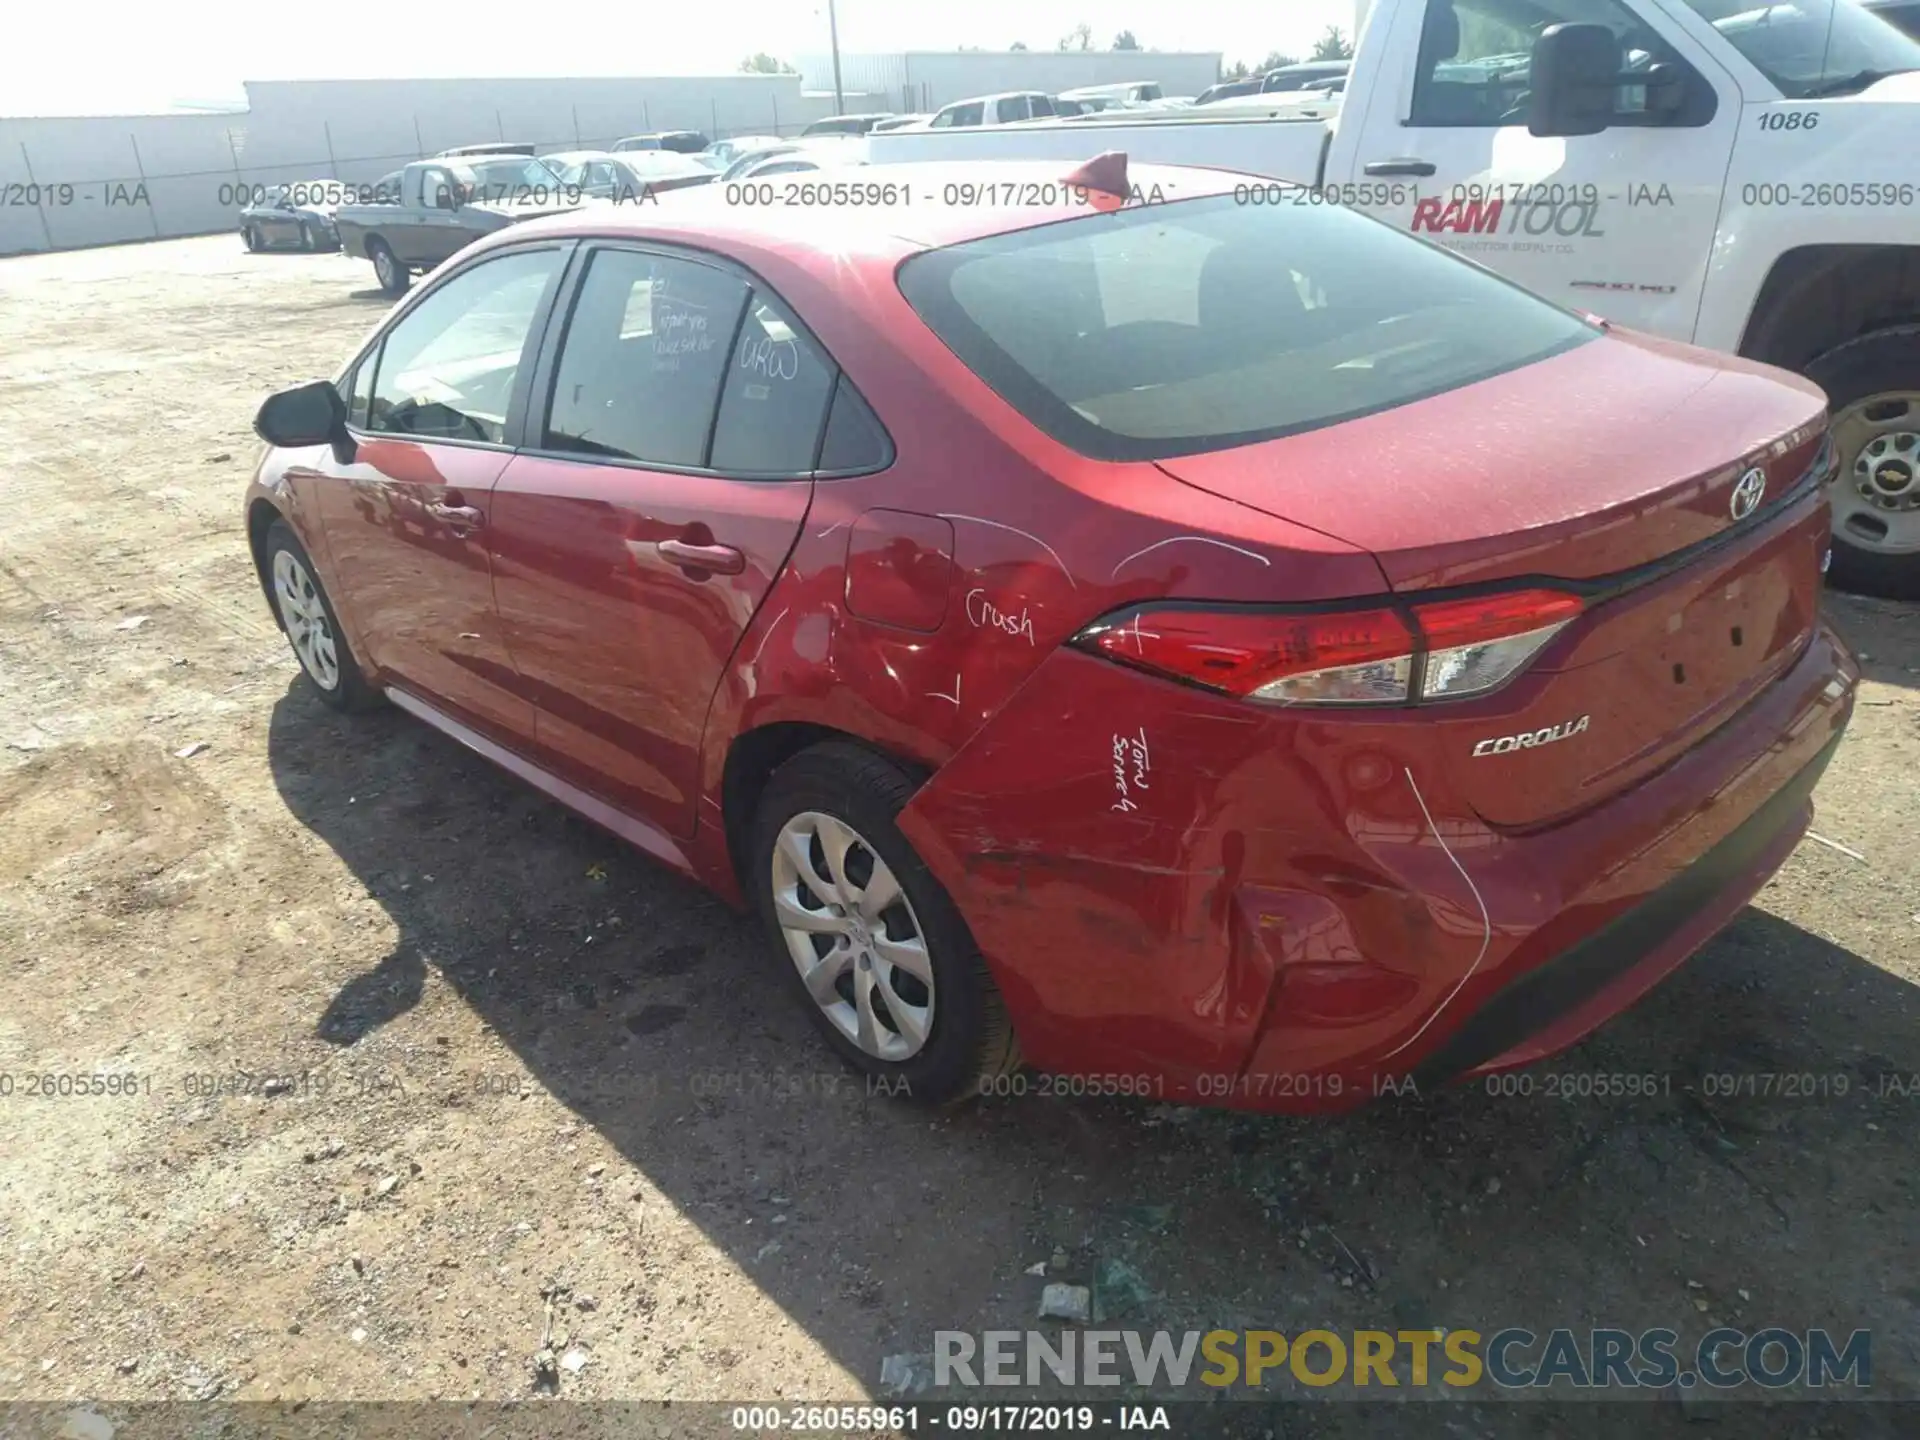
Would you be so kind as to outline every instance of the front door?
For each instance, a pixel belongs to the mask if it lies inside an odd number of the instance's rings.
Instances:
[[[512,453],[505,441],[508,414],[535,344],[534,323],[565,262],[563,247],[509,251],[468,268],[434,288],[408,309],[355,370],[349,424],[358,444],[355,460],[343,466],[327,456],[313,488],[348,626],[371,663],[415,692],[501,738],[528,743],[533,735],[533,708],[519,689],[493,602],[487,532],[493,518],[494,486]]]
[[[1692,338],[1716,231],[1723,183],[1742,111],[1733,78],[1653,7],[1616,0],[1430,0],[1398,9],[1390,53],[1401,60],[1382,69],[1350,175],[1362,199],[1376,198],[1366,187],[1393,184],[1419,190],[1373,207],[1376,214],[1501,272],[1549,300],[1678,339]],[[1617,36],[1623,77],[1658,76],[1659,86],[1623,84],[1617,93],[1615,122],[1600,135],[1536,138],[1528,130],[1532,44],[1548,23],[1605,24]]]
[[[491,535],[498,602],[509,642],[537,705],[540,759],[566,778],[671,835],[687,836],[694,827],[702,733],[710,701],[747,625],[785,565],[811,503],[812,475],[835,369],[774,300],[737,272],[684,255],[610,245],[591,254],[566,333],[537,386],[552,402],[530,415],[525,451],[514,458],[496,487]]]

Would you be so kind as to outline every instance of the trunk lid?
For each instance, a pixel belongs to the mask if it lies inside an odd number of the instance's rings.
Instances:
[[[1519,371],[1338,426],[1277,441],[1159,462],[1178,480],[1338,538],[1374,553],[1394,591],[1417,605],[1425,593],[1494,582],[1551,588],[1556,580],[1587,597],[1589,606],[1507,687],[1483,698],[1432,704],[1432,724],[1457,735],[1454,782],[1488,823],[1521,829],[1558,822],[1633,785],[1716,728],[1797,657],[1813,630],[1828,529],[1825,501],[1802,485],[1825,436],[1824,398],[1814,385],[1762,366],[1616,330],[1603,339]],[[1748,507],[1755,469],[1766,479],[1758,501]]]

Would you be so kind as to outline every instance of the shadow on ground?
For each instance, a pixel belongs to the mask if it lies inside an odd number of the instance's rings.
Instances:
[[[930,1351],[935,1329],[1026,1328],[1044,1282],[1025,1271],[1049,1260],[1049,1277],[1090,1285],[1113,1323],[1151,1328],[1332,1328],[1671,1327],[1694,1339],[1711,1324],[1874,1330],[1875,1391],[1913,1396],[1920,1282],[1911,1265],[1920,1098],[1888,1088],[1919,1070],[1920,990],[1761,909],[1747,914],[1641,1006],[1575,1052],[1508,1085],[1391,1100],[1341,1120],[1292,1120],[1025,1096],[938,1118],[863,1091],[826,1057],[745,919],[397,712],[343,720],[297,684],[275,706],[269,745],[276,785],[296,816],[335,851],[390,915],[400,937],[388,957],[336,993],[315,1018],[321,1037],[345,1047],[406,1018],[434,966],[550,1092],[596,1128],[833,1357],[876,1389],[885,1355]],[[1348,1406],[1316,1417],[1315,1434],[1377,1431]],[[1740,1406],[1742,1436],[1768,1433],[1755,1406]],[[1780,1433],[1808,1434],[1801,1409]]]

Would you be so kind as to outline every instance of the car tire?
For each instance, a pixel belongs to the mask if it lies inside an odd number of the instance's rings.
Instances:
[[[257,227],[250,225],[243,230],[243,237],[246,248],[250,253],[258,253],[264,248],[262,239]]]
[[[1848,591],[1898,600],[1920,600],[1920,325],[1905,325],[1873,332],[1827,351],[1806,365],[1804,374],[1827,390],[1841,466],[1830,493],[1834,508],[1833,584]]]
[[[304,677],[325,704],[346,713],[376,708],[384,699],[368,683],[349,648],[335,610],[319,579],[309,555],[286,522],[277,519],[268,528],[264,543],[263,568],[275,613],[293,648]]]
[[[300,238],[300,247],[303,251],[311,253],[319,250],[319,243],[317,238],[308,222],[302,221],[299,226]]]
[[[938,1106],[957,1104],[984,1092],[994,1080],[1019,1069],[1020,1056],[1012,1025],[982,956],[954,903],[900,831],[895,819],[916,788],[901,770],[883,758],[852,743],[830,742],[803,751],[773,773],[757,807],[750,838],[748,888],[767,932],[774,958],[827,1043],[845,1064],[869,1079],[869,1089]],[[867,900],[877,885],[896,899],[877,896],[878,914],[867,914]],[[836,861],[826,843],[844,835]]]
[[[398,260],[391,248],[384,240],[375,237],[368,240],[366,247],[367,254],[374,267],[376,278],[382,291],[389,295],[397,296],[405,293],[410,287],[411,277],[407,267]]]

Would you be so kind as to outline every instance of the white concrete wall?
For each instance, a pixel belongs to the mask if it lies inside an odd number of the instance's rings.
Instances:
[[[247,85],[249,109],[238,114],[0,119],[0,255],[237,230],[237,211],[255,187],[309,178],[369,182],[413,159],[453,146],[501,139],[534,143],[543,151],[596,147],[642,130],[693,128],[716,138],[741,133],[796,133],[806,122],[833,113],[832,95],[803,95],[800,75],[707,77],[254,82]],[[849,92],[848,110],[891,108],[876,98]],[[42,204],[17,203],[33,195],[10,187],[40,183]]]

